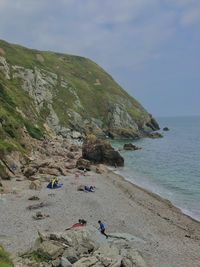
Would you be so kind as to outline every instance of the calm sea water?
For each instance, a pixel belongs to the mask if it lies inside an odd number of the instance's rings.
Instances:
[[[175,118],[158,118],[161,129],[166,126],[170,128],[170,132],[163,132],[165,138],[157,139],[149,139],[147,138],[131,142],[142,148],[142,150],[134,151],[122,151],[121,153],[125,160],[125,166],[117,171],[127,179],[138,185],[150,190],[169,200],[178,207],[185,213],[200,221],[200,117],[179,117]],[[111,142],[115,148],[122,147],[124,143],[130,142],[126,140],[120,140]]]

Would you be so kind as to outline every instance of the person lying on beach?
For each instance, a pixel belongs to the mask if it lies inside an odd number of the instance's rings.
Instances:
[[[95,192],[95,186],[89,185],[91,186],[85,185],[79,185],[77,189],[78,191],[91,192]]]
[[[105,232],[105,226],[99,219],[98,224],[99,222],[99,226],[98,230],[100,230],[101,234],[105,235],[107,240],[108,238],[108,236]]]
[[[85,185],[84,190],[86,192],[95,192],[95,187],[93,186],[89,186]]]
[[[86,226],[87,222],[87,221],[83,219],[79,219],[79,222],[74,224],[70,227],[65,229],[66,231],[71,229],[81,227]]]

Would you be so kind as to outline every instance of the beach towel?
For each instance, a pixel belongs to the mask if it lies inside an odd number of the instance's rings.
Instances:
[[[80,223],[77,223],[75,224],[70,227],[65,229],[66,231],[74,228],[84,227],[86,225],[84,225]]]

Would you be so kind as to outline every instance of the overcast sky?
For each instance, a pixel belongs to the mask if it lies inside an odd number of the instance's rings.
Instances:
[[[196,115],[200,115],[200,0],[0,0],[0,39],[30,47],[42,50],[50,50],[79,55],[87,57],[95,61],[111,74],[116,81],[131,95],[140,101],[149,112],[156,116]]]

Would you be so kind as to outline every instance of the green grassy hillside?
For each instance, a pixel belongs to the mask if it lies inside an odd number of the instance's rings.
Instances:
[[[91,60],[82,57],[50,52],[46,52],[28,49],[18,45],[10,44],[4,41],[0,41],[0,153],[2,154],[14,149],[25,151],[22,132],[27,132],[32,138],[42,139],[44,135],[48,135],[45,125],[48,125],[52,132],[68,137],[74,131],[84,134],[88,131],[97,132],[101,132],[107,135],[131,137],[137,136],[141,133],[144,133],[147,124],[151,124],[151,118],[142,106],[133,98],[128,95],[104,70]]]

